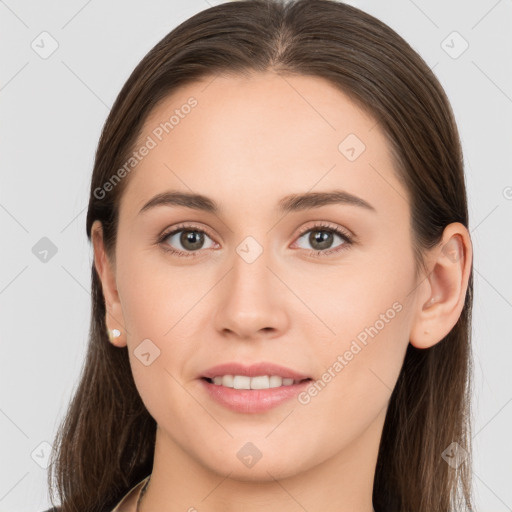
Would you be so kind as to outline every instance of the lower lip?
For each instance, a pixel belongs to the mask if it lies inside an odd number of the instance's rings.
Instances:
[[[237,412],[250,413],[258,413],[267,411],[293,398],[307,387],[313,381],[309,380],[296,384],[274,388],[255,390],[250,390],[244,389],[240,390],[211,383],[204,379],[200,379],[201,384],[213,400],[228,408]]]

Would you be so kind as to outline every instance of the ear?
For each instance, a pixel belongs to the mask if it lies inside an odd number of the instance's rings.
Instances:
[[[103,236],[103,229],[100,221],[96,220],[93,224],[91,230],[91,236],[94,252],[94,262],[96,270],[101,282],[106,309],[106,326],[109,331],[116,329],[120,331],[120,337],[114,338],[109,336],[110,340],[115,346],[122,347],[127,346],[125,324],[122,310],[115,279],[115,266],[110,260],[105,250]]]
[[[428,267],[430,271],[419,286],[418,300],[416,306],[415,316],[410,335],[410,343],[415,347],[421,349],[429,348],[443,339],[451,330],[459,318],[465,302],[465,298],[472,264],[472,243],[467,229],[462,223],[451,223],[444,230],[442,239],[436,247],[431,249],[428,258]]]

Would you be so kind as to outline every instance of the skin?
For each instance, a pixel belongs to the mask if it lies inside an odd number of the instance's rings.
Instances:
[[[441,243],[426,254],[428,273],[415,278],[407,192],[395,175],[387,141],[376,122],[327,81],[317,77],[279,75],[269,72],[246,77],[224,76],[190,84],[174,92],[149,115],[138,141],[142,141],[192,95],[199,103],[136,167],[121,198],[115,263],[105,255],[100,222],[93,224],[94,261],[102,282],[108,312],[107,326],[122,331],[114,343],[122,349],[127,346],[134,379],[145,406],[158,424],[153,473],[140,510],[261,511],[302,511],[371,512],[374,472],[387,406],[409,343],[425,349],[439,342],[454,327],[463,307],[472,258],[471,240],[465,227],[457,222],[446,227]],[[403,307],[348,363],[307,405],[293,399],[265,413],[251,414],[230,411],[208,398],[197,378],[207,368],[225,362],[276,362],[319,380],[360,333],[371,326],[397,302]],[[340,188],[371,203],[375,212],[354,205],[334,204],[283,215],[275,209],[279,200],[288,194],[325,191]],[[217,215],[181,206],[160,206],[138,214],[143,205],[155,195],[169,189],[206,194],[223,208]],[[185,221],[208,231],[196,257],[177,256],[163,250],[163,245],[186,252],[177,234],[158,245],[158,235]],[[310,251],[341,247],[345,241],[336,234],[325,248],[308,238],[319,222],[350,231],[358,241],[336,253],[310,256]],[[352,132],[367,146],[357,159],[350,162],[338,149],[339,143]],[[235,250],[248,235],[261,245],[263,253],[249,265]],[[133,351],[147,338],[162,352],[148,367],[141,363]],[[236,453],[249,441],[263,454],[252,468],[243,465]],[[447,243],[456,256],[448,258],[443,248]],[[314,229],[300,236],[301,227]],[[135,511],[135,499],[126,510]]]

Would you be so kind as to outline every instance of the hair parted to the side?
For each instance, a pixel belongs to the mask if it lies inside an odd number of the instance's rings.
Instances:
[[[165,36],[139,63],[120,92],[105,123],[95,157],[86,227],[89,239],[94,220],[102,221],[106,251],[114,261],[119,202],[129,175],[100,199],[94,194],[129,157],[145,119],[159,101],[181,86],[217,74],[241,74],[264,71],[322,77],[339,88],[380,123],[396,159],[396,172],[409,193],[416,269],[423,268],[422,252],[438,243],[447,224],[458,221],[468,228],[468,213],[461,146],[451,107],[443,89],[423,59],[392,28],[361,10],[334,0],[241,0],[213,6],[191,17]],[[464,307],[454,329],[439,343],[422,351],[409,344],[399,378],[392,394],[380,444],[372,499],[377,512],[435,512],[472,510],[471,485],[471,321],[473,274],[471,270]],[[89,343],[84,366],[68,410],[56,436],[48,481],[53,506],[58,495],[62,512],[100,512],[111,509],[128,490],[152,471],[156,424],[145,407],[134,384],[127,352],[109,344],[105,322],[105,305],[100,280],[92,264],[92,312]],[[440,455],[454,441],[470,453],[464,463],[454,470]]]

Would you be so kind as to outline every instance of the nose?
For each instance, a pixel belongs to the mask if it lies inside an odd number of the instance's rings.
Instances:
[[[219,285],[222,287],[214,318],[215,327],[221,334],[247,340],[265,337],[273,338],[280,335],[287,329],[289,320],[286,309],[286,293],[289,293],[270,265],[272,265],[271,258],[267,257],[268,252],[264,251],[255,261],[250,262],[243,257],[235,254],[232,267]]]

